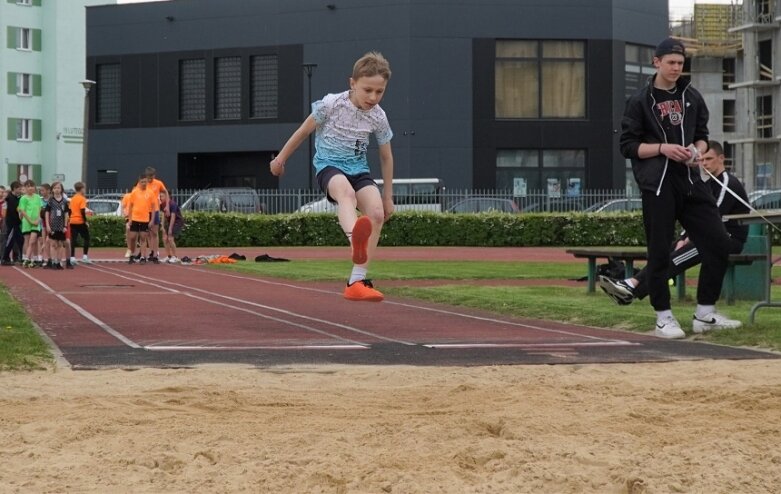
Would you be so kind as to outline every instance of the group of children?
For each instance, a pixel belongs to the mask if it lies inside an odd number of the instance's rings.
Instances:
[[[26,268],[40,267],[59,270],[72,269],[76,263],[75,255],[76,241],[78,237],[83,237],[83,255],[82,262],[90,263],[88,255],[90,239],[86,211],[86,199],[83,194],[84,184],[78,181],[74,187],[76,192],[70,200],[65,194],[62,182],[44,183],[39,188],[33,180],[27,180],[23,183],[16,181],[11,183],[9,190],[2,190],[2,218],[4,239],[1,265],[7,266],[19,264]]]
[[[148,261],[159,264],[160,231],[162,231],[163,244],[166,251],[165,263],[176,263],[180,262],[176,255],[176,240],[184,225],[184,220],[178,205],[170,196],[163,182],[156,178],[156,169],[147,167],[132,190],[122,198],[122,207],[126,222],[125,226],[127,249],[125,256],[130,264],[144,264]]]
[[[75,256],[76,245],[79,238],[83,239],[83,250],[82,263],[89,263],[90,233],[88,218],[88,201],[84,194],[85,184],[78,181],[74,186],[75,193],[70,198],[66,196],[62,182],[37,186],[33,180],[27,180],[23,183],[14,181],[8,190],[0,186],[0,230],[3,236],[1,264],[6,266],[21,265],[26,268],[39,268],[59,270],[72,269],[77,263]],[[127,256],[130,264],[151,262],[159,264],[160,230],[162,230],[167,263],[177,263],[175,240],[183,227],[184,221],[177,203],[171,199],[163,182],[155,178],[155,168],[148,167],[131,192],[127,193],[122,200],[123,211],[126,221]]]

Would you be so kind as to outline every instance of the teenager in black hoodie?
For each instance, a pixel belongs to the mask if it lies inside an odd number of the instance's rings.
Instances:
[[[21,254],[24,241],[21,229],[21,220],[18,213],[19,198],[22,192],[22,184],[18,181],[14,181],[10,185],[6,198],[6,216],[4,222],[6,236],[2,259],[0,263],[5,266],[14,266],[10,256],[13,254],[14,260],[18,262],[22,259]]]
[[[698,332],[741,327],[739,321],[731,320],[717,312],[715,306],[720,294],[729,254],[729,236],[721,220],[714,196],[700,177],[700,156],[708,150],[708,109],[700,93],[681,75],[685,58],[685,47],[680,41],[668,37],[657,46],[653,60],[656,72],[647,85],[628,99],[623,119],[620,146],[622,154],[631,160],[634,175],[642,194],[644,223],[648,253],[647,265],[649,298],[657,316],[655,335],[665,338],[684,338],[685,334],[671,310],[668,280],[670,258],[669,249],[674,237],[676,220],[682,225],[698,248],[702,260],[697,295],[697,306],[693,320],[693,328]]]

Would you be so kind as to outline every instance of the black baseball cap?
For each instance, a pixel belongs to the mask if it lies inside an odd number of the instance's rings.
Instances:
[[[679,54],[685,56],[685,47],[682,42],[673,38],[667,38],[658,44],[655,50],[655,57],[661,58],[663,56],[669,54]]]

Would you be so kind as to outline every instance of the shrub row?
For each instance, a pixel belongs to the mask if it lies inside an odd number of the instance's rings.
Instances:
[[[555,214],[446,214],[406,212],[395,214],[383,229],[380,244],[386,246],[538,246],[645,245],[641,214],[637,213],[613,214],[606,215],[569,213]],[[182,247],[299,246],[337,246],[347,244],[334,214],[305,214],[263,215],[192,213],[186,216],[186,226],[177,242]],[[122,218],[102,216],[90,219],[92,245],[100,247],[124,246],[124,226]]]

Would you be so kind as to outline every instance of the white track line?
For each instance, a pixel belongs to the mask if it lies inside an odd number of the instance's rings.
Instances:
[[[143,348],[152,351],[192,351],[215,350],[365,350],[370,348],[364,345],[299,345],[277,346],[214,346],[204,345],[200,346],[186,345],[149,345]]]
[[[433,312],[485,322],[498,323],[516,327],[533,329],[545,332],[578,337],[613,344],[617,343],[625,345],[636,345],[640,343],[632,343],[625,340],[614,338],[605,338],[596,336],[586,335],[569,331],[542,327],[530,324],[474,315],[442,309],[399,302],[389,301],[387,299],[381,303],[395,305],[408,308]],[[215,275],[253,281],[264,284],[294,288],[301,290],[306,290],[330,294],[339,294],[332,291],[280,282],[225,273],[214,270],[202,269],[201,272],[209,273]],[[592,328],[604,331],[604,328]],[[567,325],[567,323],[558,323]]]
[[[20,269],[15,268],[26,277],[45,289],[48,292],[58,298],[64,303],[72,308],[83,317],[92,322],[105,332],[109,334],[131,348],[142,348],[142,346],[136,343],[115,330],[107,324],[92,314],[82,307],[66,298],[46,284],[31,276],[26,272]]]
[[[452,348],[456,349],[469,348],[532,348],[536,349],[541,348],[545,348],[566,350],[575,347],[591,347],[614,346],[639,346],[642,344],[618,340],[614,341],[594,342],[554,343],[477,343],[473,344],[469,343],[461,344],[457,343],[451,344],[426,344],[422,346],[433,348]]]
[[[264,318],[324,335],[355,345],[371,346],[366,343],[339,336],[313,327],[285,319],[274,317],[241,307],[216,301],[214,297],[220,298],[247,305],[281,313],[289,316],[335,327],[377,339],[412,346],[416,343],[389,338],[362,330],[354,327],[322,319],[316,318],[234,297],[214,293],[204,290],[161,279],[111,268],[102,268],[91,266],[89,268],[125,279],[158,287],[158,288],[187,296],[216,305],[249,313]],[[187,290],[208,294],[211,298],[202,297],[188,292]],[[181,287],[184,291],[166,287],[158,284],[167,284],[173,286]]]

